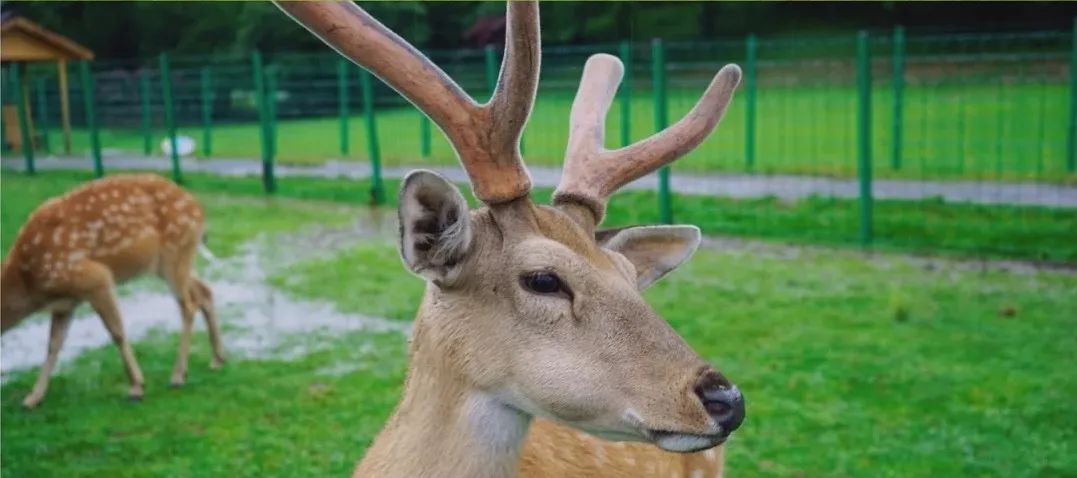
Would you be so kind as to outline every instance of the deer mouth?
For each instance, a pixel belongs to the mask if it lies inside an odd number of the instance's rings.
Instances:
[[[723,444],[729,437],[731,430],[726,430],[719,426],[713,427],[714,433],[681,432],[647,427],[634,409],[629,409],[625,413],[623,418],[633,425],[633,429],[639,434],[635,440],[639,440],[638,436],[642,435],[643,440],[651,443],[664,450],[672,452],[687,453],[702,451]]]
[[[648,439],[661,449],[672,452],[687,453],[699,452],[723,444],[728,438],[729,434],[713,434],[715,435],[674,432],[663,430],[646,430],[645,428],[644,432]]]

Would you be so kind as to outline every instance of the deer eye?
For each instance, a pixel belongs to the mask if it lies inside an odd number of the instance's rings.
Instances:
[[[532,292],[540,294],[552,294],[564,291],[564,288],[560,279],[555,274],[548,272],[533,272],[521,276],[521,282],[524,288]]]

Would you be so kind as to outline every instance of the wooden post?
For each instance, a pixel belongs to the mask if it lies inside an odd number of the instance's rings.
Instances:
[[[63,150],[65,155],[71,155],[72,148],[71,131],[70,105],[69,100],[69,89],[67,75],[67,63],[65,59],[60,59],[57,64],[58,70],[58,78],[61,103],[61,112],[63,132]]]
[[[28,174],[35,174],[34,153],[34,149],[27,105],[25,82],[25,76],[21,70],[21,65],[18,63],[13,63],[11,69],[11,86],[15,91],[14,101],[16,102],[17,119],[20,135],[20,143],[19,148],[24,156],[26,164],[26,170]]]

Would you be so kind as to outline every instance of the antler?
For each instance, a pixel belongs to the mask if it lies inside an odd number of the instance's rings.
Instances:
[[[594,217],[594,225],[601,223],[608,197],[620,187],[673,161],[693,150],[712,132],[722,117],[740,80],[741,70],[735,65],[727,65],[718,72],[698,102],[688,114],[674,125],[650,137],[623,148],[615,150],[604,150],[604,121],[623,74],[623,66],[618,58],[605,54],[595,54],[588,59],[571,112],[570,131],[565,163],[560,184],[555,192],[554,203],[559,205],[574,204],[586,207]]]
[[[422,54],[351,1],[275,1],[279,8],[345,57],[371,71],[427,114],[447,135],[470,178],[476,197],[488,204],[505,203],[528,194],[532,183],[519,151],[520,135],[530,115],[537,87],[540,61],[539,14],[537,1],[508,1],[505,57],[495,92],[487,103],[478,105],[444,72]]]

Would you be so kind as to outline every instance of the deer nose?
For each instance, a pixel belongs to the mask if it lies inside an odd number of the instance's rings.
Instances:
[[[743,397],[739,390],[723,376],[714,370],[709,370],[700,376],[695,387],[695,391],[707,412],[720,427],[722,435],[728,435],[738,428],[745,418],[745,410]]]

